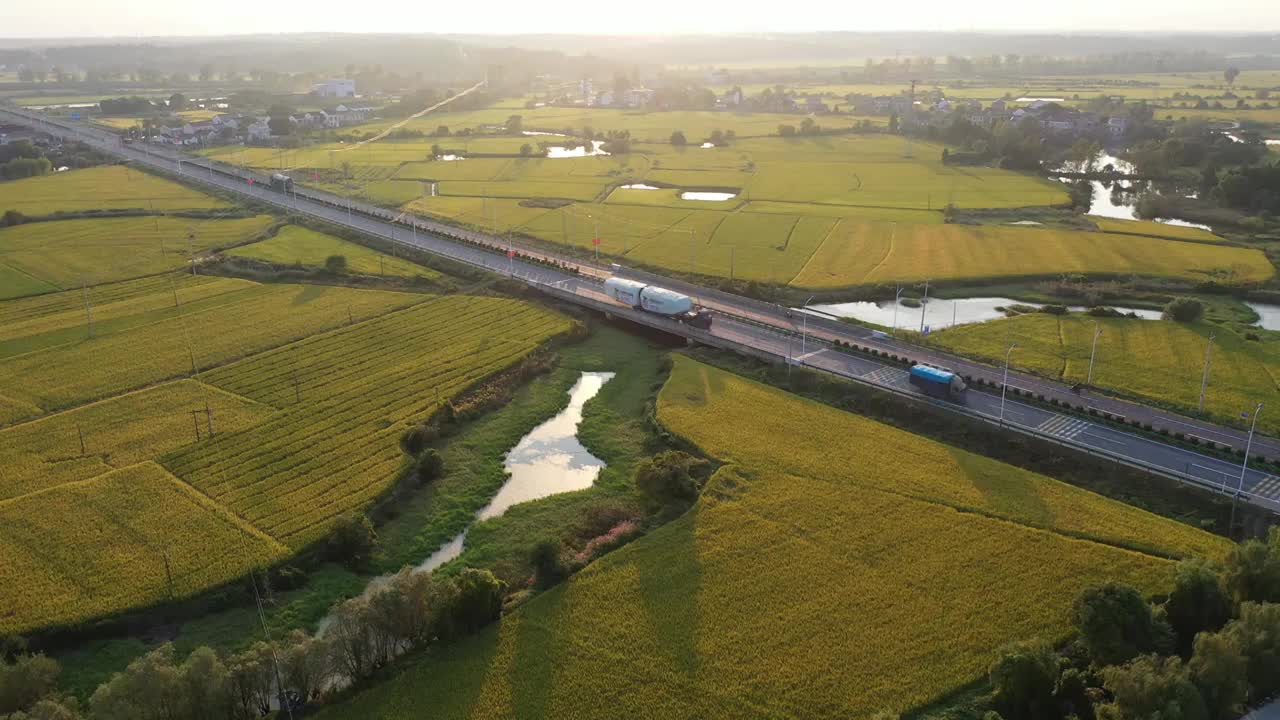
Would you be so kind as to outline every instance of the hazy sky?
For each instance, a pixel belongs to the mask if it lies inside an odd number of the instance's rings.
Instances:
[[[329,31],[358,32],[516,33],[521,32],[608,33],[628,32],[649,33],[841,30],[1106,30],[1126,32],[1161,31],[1280,31],[1280,12],[1276,0],[1078,0],[1069,3],[1044,0],[912,0],[908,2],[857,2],[820,0],[793,7],[772,2],[690,2],[686,0],[649,0],[637,4],[574,0],[551,3],[505,0],[472,3],[455,0],[375,0],[363,3],[346,0],[219,0],[208,2],[174,0],[0,0],[0,37],[142,36],[147,35],[206,35]],[[788,7],[804,8],[803,12],[785,12]]]

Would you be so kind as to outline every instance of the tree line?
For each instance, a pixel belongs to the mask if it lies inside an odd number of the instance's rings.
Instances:
[[[988,673],[992,689],[986,720],[1235,720],[1250,706],[1266,701],[1280,690],[1280,528],[1273,528],[1267,540],[1250,540],[1234,547],[1220,567],[1201,559],[1184,560],[1177,567],[1172,591],[1160,603],[1150,604],[1136,588],[1115,582],[1085,590],[1076,600],[1071,611],[1076,638],[1058,649],[1040,639],[1003,647]]]

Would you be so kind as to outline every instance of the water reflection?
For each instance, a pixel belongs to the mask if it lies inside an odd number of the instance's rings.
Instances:
[[[681,199],[689,200],[710,201],[725,201],[736,197],[736,193],[730,192],[685,191],[680,194]]]
[[[999,309],[1015,305],[1041,306],[1004,297],[976,297],[972,298],[945,299],[939,298],[930,299],[923,307],[909,307],[899,303],[896,312],[896,326],[901,328],[919,331],[923,327],[929,330],[937,330],[952,326],[982,322],[1006,317],[1006,313]],[[854,319],[887,327],[893,327],[895,322],[895,310],[893,300],[809,305],[810,310],[837,317]],[[1119,312],[1136,313],[1141,319],[1160,319],[1161,311],[1136,308],[1115,307]],[[1082,312],[1089,309],[1083,306],[1069,306],[1071,312]]]

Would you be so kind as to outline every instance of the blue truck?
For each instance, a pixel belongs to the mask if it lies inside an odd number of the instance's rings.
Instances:
[[[952,371],[923,364],[917,364],[910,369],[909,376],[909,382],[930,397],[957,402],[963,402],[967,386],[961,377]]]

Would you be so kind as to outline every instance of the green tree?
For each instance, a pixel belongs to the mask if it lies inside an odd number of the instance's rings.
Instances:
[[[1236,66],[1228,66],[1224,72],[1224,78],[1228,84],[1232,85],[1241,72]]]
[[[1248,663],[1228,636],[1222,633],[1204,632],[1195,637],[1193,651],[1188,666],[1192,680],[1199,689],[1203,698],[1211,720],[1233,720],[1241,715],[1248,692]]]
[[[1112,582],[1085,590],[1076,600],[1073,607],[1073,620],[1080,639],[1094,663],[1101,666],[1121,664],[1141,654],[1167,649],[1171,643],[1172,631],[1164,621],[1156,618],[1151,607],[1136,588],[1125,584]]]
[[[530,555],[530,562],[534,569],[535,582],[539,588],[546,588],[554,586],[564,579],[569,573],[569,569],[563,558],[564,549],[562,543],[556,538],[545,538],[534,545]]]
[[[707,462],[682,451],[670,450],[658,454],[639,463],[635,472],[635,481],[637,488],[659,506],[688,502],[696,499],[701,487],[700,470],[706,466]]]
[[[433,448],[425,450],[415,463],[415,474],[419,484],[426,484],[437,479],[443,474],[444,462],[442,457],[438,451]]]
[[[335,521],[325,545],[329,558],[346,564],[350,567],[359,568],[365,565],[377,544],[377,535],[368,517],[354,514],[341,516]]]
[[[502,604],[507,585],[487,570],[467,568],[454,579],[454,597],[449,614],[449,625],[453,633],[460,635],[470,634],[497,620],[501,614]]]
[[[1190,650],[1197,634],[1206,631],[1218,631],[1232,618],[1232,603],[1217,572],[1205,560],[1196,558],[1182,561],[1178,566],[1175,578],[1175,586],[1165,605],[1166,617],[1177,636],[1180,648],[1185,652]]]
[[[890,115],[888,123],[888,132],[892,133],[896,133],[899,129],[899,119],[898,114],[894,113]]]
[[[670,137],[670,144],[674,146],[687,146],[687,140],[685,134],[679,130],[675,130]]]
[[[794,137],[797,133],[795,126],[788,124],[780,124],[778,127],[778,134],[782,137]]]
[[[1144,655],[1122,666],[1109,667],[1103,670],[1104,688],[1112,694],[1113,700],[1099,708],[1098,717],[1104,720],[1208,720],[1209,716],[1199,690],[1191,680],[1188,670],[1179,658]]]
[[[61,667],[58,662],[41,654],[27,654],[23,652],[11,658],[0,658],[0,715],[21,711],[26,709],[55,690]]]
[[[1059,673],[1059,658],[1050,645],[1042,641],[1014,643],[1003,648],[989,669],[989,677],[993,690],[993,704],[1003,717],[1012,720],[1037,720],[1051,716],[1054,711],[1054,692]]]
[[[1271,528],[1267,542],[1252,538],[1232,548],[1224,564],[1223,581],[1228,591],[1236,602],[1280,602],[1280,528]]]
[[[326,258],[324,265],[326,271],[333,274],[342,274],[346,272],[348,267],[347,260],[344,255],[331,255]]]
[[[1180,322],[1189,323],[1200,319],[1203,313],[1203,306],[1201,302],[1193,298],[1180,297],[1173,300],[1166,304],[1163,313],[1164,318]]]
[[[521,115],[512,115],[506,120],[505,127],[507,133],[517,135],[521,134],[523,131],[523,119]]]
[[[523,156],[528,156],[532,154],[533,150],[532,145],[528,143],[523,143],[520,149],[520,154]]]
[[[1247,676],[1250,688],[1250,699],[1257,700],[1267,698],[1280,689],[1280,604],[1246,602],[1241,605],[1239,617],[1227,625],[1222,632],[1230,643],[1247,661]]]

